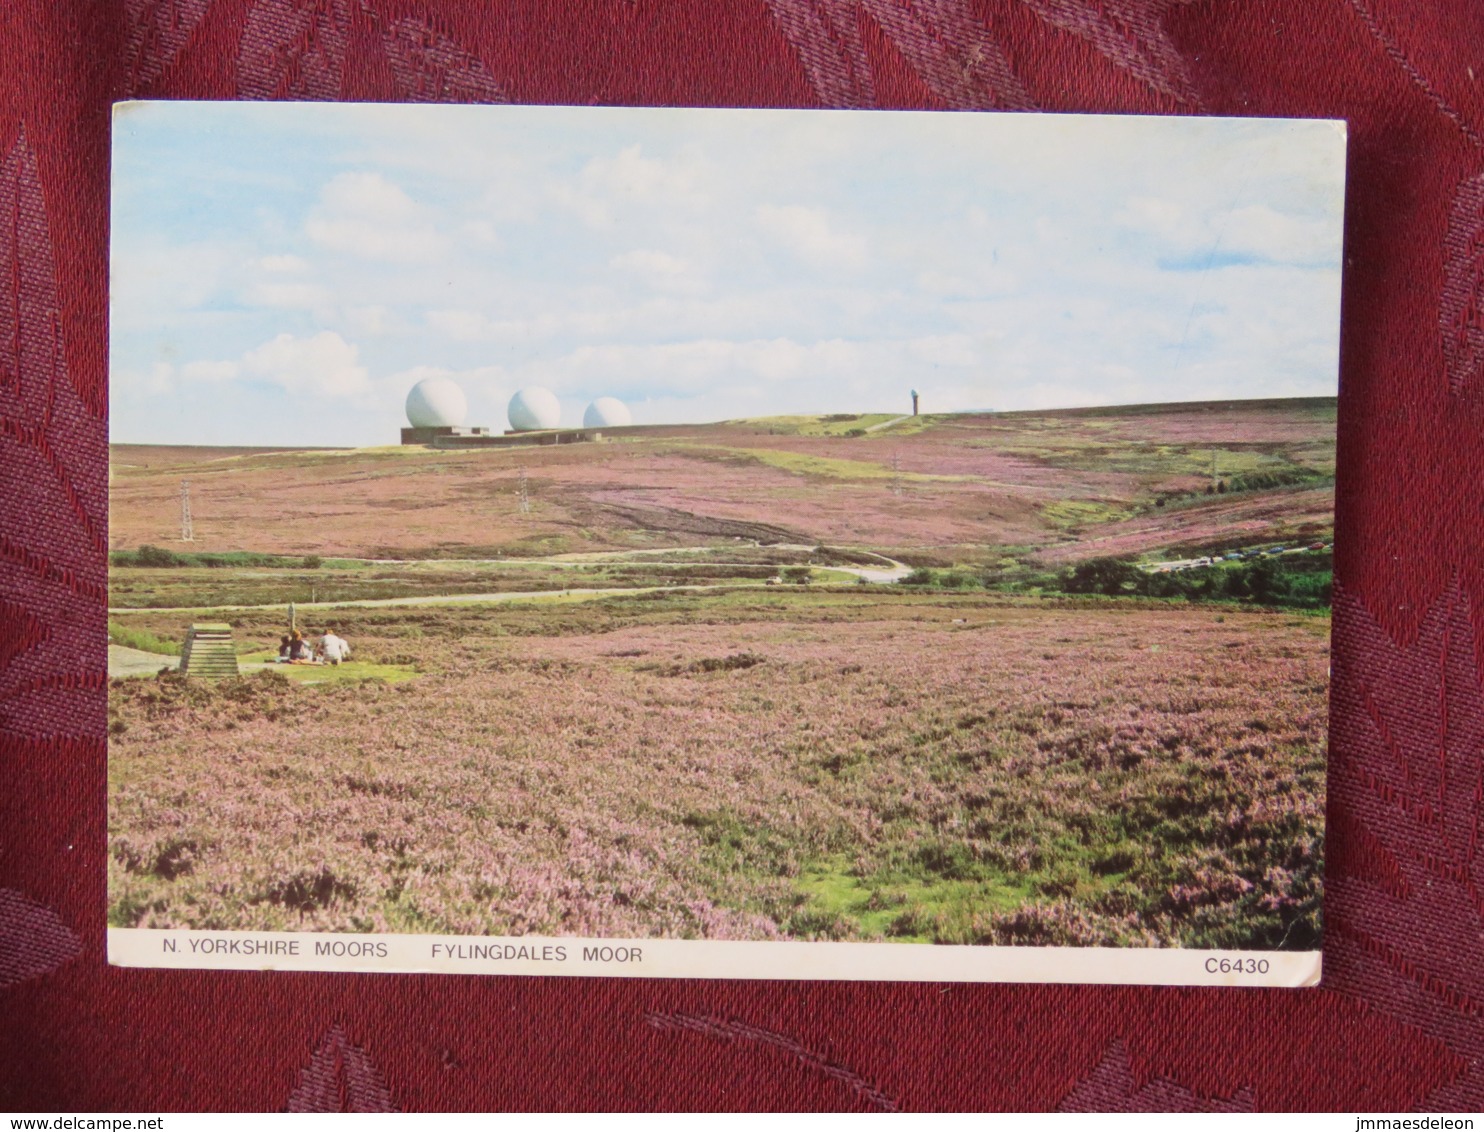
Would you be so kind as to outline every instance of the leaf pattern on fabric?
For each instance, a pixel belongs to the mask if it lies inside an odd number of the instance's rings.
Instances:
[[[851,108],[875,106],[876,95],[859,23],[862,13],[873,19],[926,85],[951,109],[1034,109],[1034,104],[1001,48],[963,0],[767,0],[772,17],[798,53],[812,87],[824,106]]]
[[[979,20],[972,15],[963,0],[864,0],[865,7],[926,84],[953,110],[984,109],[1027,110],[1036,108],[1026,89],[1013,72],[1002,49]]]
[[[1484,173],[1461,182],[1455,193],[1444,248],[1444,280],[1440,297],[1439,318],[1443,350],[1450,388],[1455,394],[1484,383]]]
[[[284,1110],[292,1112],[331,1113],[392,1112],[397,1110],[377,1068],[363,1050],[349,1043],[341,1027],[336,1026],[325,1034],[289,1098]]]
[[[1089,42],[1106,58],[1155,90],[1193,108],[1201,105],[1183,58],[1166,33],[1161,18],[1164,9],[1178,0],[1021,0],[1042,19]]]
[[[131,93],[141,90],[158,79],[170,66],[209,8],[211,0],[124,0],[125,32],[123,59],[124,89]]]
[[[259,0],[248,16],[238,54],[238,93],[243,99],[332,100],[340,98],[345,55],[349,38],[351,12],[348,0]]]
[[[11,601],[0,600],[0,622],[6,626],[6,636],[0,638],[0,669],[11,662],[15,657],[43,643],[48,635],[42,623],[24,607]]]
[[[1102,1061],[1088,1076],[1080,1081],[1058,1106],[1059,1112],[1250,1112],[1256,1110],[1252,1090],[1245,1088],[1228,1098],[1202,1099],[1186,1088],[1166,1079],[1156,1077],[1141,1088],[1137,1088],[1126,1048],[1122,1040],[1115,1040],[1109,1047]]]
[[[501,103],[508,100],[481,60],[426,24],[413,19],[405,19],[394,24],[382,42],[401,97],[414,102]]]
[[[55,912],[11,889],[0,889],[0,989],[46,974],[80,954],[82,946],[78,936],[62,922]]]
[[[1332,693],[1331,807],[1338,822],[1373,839],[1384,850],[1383,869],[1372,868],[1372,855],[1349,855],[1327,880],[1325,983],[1427,1032],[1476,1065],[1484,1058],[1484,851],[1480,819],[1484,812],[1484,708],[1470,603],[1457,582],[1431,606],[1412,644],[1397,644],[1353,597],[1340,592],[1335,607],[1336,657]],[[1484,1096],[1479,1072],[1447,1087],[1458,1108],[1478,1108]]]
[[[798,53],[811,86],[824,106],[841,108],[867,108],[875,105],[875,89],[859,26],[857,0],[767,0],[773,19]]]
[[[795,1058],[806,1067],[840,1084],[873,1108],[883,1111],[899,1111],[895,1100],[860,1075],[823,1057],[796,1040],[786,1035],[738,1021],[726,1020],[685,1013],[648,1012],[645,1021],[656,1030],[694,1033],[732,1043],[741,1041],[781,1050]]]
[[[102,706],[90,694],[105,683],[101,620],[105,597],[107,452],[104,423],[87,410],[68,376],[61,335],[56,279],[47,216],[34,156],[23,132],[0,164],[0,452],[6,468],[7,490],[0,494],[0,601],[25,612],[26,628],[14,636],[0,662],[0,729],[29,736],[101,734]]]
[[[344,67],[353,20],[359,20],[370,34],[364,40],[380,47],[394,83],[388,97],[415,102],[504,102],[508,100],[482,60],[429,24],[414,18],[403,18],[385,28],[377,11],[365,0],[258,0],[247,21],[238,57],[240,96],[251,99],[336,100],[344,95]]]
[[[1349,0],[1350,5],[1373,38],[1393,63],[1397,65],[1440,114],[1449,120],[1475,148],[1484,148],[1484,140],[1468,120],[1437,88],[1401,47],[1394,37],[1388,32],[1363,0]]]

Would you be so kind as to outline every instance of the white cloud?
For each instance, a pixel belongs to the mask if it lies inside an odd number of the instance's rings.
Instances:
[[[1196,209],[1184,202],[1160,197],[1141,196],[1130,198],[1114,219],[1128,230],[1155,237],[1155,247],[1167,257],[1194,266],[1207,261],[1216,266],[1233,261],[1305,264],[1333,263],[1337,259],[1340,239],[1340,217],[1303,215],[1279,211],[1266,204],[1245,205],[1224,210]]]
[[[480,312],[460,309],[444,309],[427,312],[426,321],[431,329],[459,341],[471,342],[485,340],[492,336],[493,322]]]
[[[959,298],[1011,294],[1017,289],[1018,277],[1013,273],[987,263],[965,265],[968,270],[948,272],[930,269],[919,272],[916,281],[922,291],[931,296]]]
[[[808,264],[828,270],[848,270],[862,268],[867,260],[867,244],[862,236],[839,231],[824,210],[798,205],[777,205],[763,204],[756,207],[755,216],[758,228],[764,234]]]
[[[581,182],[585,189],[600,195],[652,201],[699,203],[701,196],[699,189],[697,171],[682,158],[658,159],[644,157],[640,145],[631,145],[612,157],[596,156],[583,167]]]
[[[113,369],[110,374],[110,387],[114,396],[155,396],[171,392],[175,388],[176,369],[167,361],[157,361],[146,369],[122,368]]]
[[[703,394],[740,388],[771,389],[776,395],[800,396],[824,409],[835,402],[843,382],[859,390],[881,390],[887,398],[897,386],[942,367],[963,370],[981,365],[984,356],[979,343],[964,334],[896,339],[853,340],[833,338],[804,342],[788,338],[739,340],[705,339],[671,343],[583,346],[553,361],[543,361],[515,371],[513,376],[523,384],[536,380],[555,389],[596,395],[601,390],[641,387],[670,394]]]
[[[1338,218],[1299,216],[1279,212],[1266,205],[1253,205],[1234,210],[1225,222],[1220,244],[1234,253],[1278,263],[1332,263],[1336,261],[1340,244]]]
[[[647,249],[635,249],[610,259],[610,266],[629,276],[636,277],[656,290],[667,291],[691,291],[699,289],[702,283],[689,261],[662,251]]]
[[[1129,199],[1113,219],[1131,230],[1152,234],[1168,245],[1191,246],[1208,230],[1199,217],[1191,216],[1179,202],[1155,197],[1137,196]]]
[[[363,336],[380,336],[391,332],[397,321],[393,313],[384,305],[375,304],[367,306],[356,306],[344,308],[341,314],[348,326]]]
[[[196,312],[209,305],[232,274],[239,258],[227,244],[207,241],[184,243],[130,239],[128,234],[120,234],[110,258],[110,321],[115,328],[152,328],[169,319]]]
[[[486,247],[498,247],[501,242],[497,230],[493,224],[486,220],[472,220],[464,224],[462,228],[463,233],[475,242]]]
[[[587,227],[600,231],[611,231],[618,225],[620,217],[636,213],[660,217],[703,209],[714,199],[703,183],[706,179],[701,168],[685,156],[648,157],[636,143],[612,155],[600,154],[588,159],[575,179],[555,178],[548,188],[553,199],[576,214]]]
[[[478,311],[456,308],[431,310],[426,313],[425,320],[429,328],[458,342],[518,342],[549,337],[563,324],[563,319],[553,315],[545,315],[528,319],[492,319]]]
[[[978,337],[966,334],[927,336],[906,343],[910,354],[931,366],[970,367],[981,364],[984,360],[989,341],[985,336]]]
[[[347,172],[333,177],[323,188],[318,203],[305,222],[305,233],[314,243],[331,250],[365,258],[404,263],[435,260],[445,253],[447,244],[432,223],[428,213],[397,186],[376,172]]]
[[[313,311],[325,306],[330,298],[329,292],[322,286],[310,283],[292,282],[273,282],[263,281],[250,284],[242,295],[243,300],[250,305],[297,310]]]
[[[193,361],[180,367],[181,376],[187,381],[212,383],[234,380],[241,372],[237,364],[227,361]]]
[[[288,254],[266,255],[256,260],[256,266],[265,272],[282,273],[297,273],[306,271],[309,267],[308,262],[300,256]]]
[[[242,358],[241,370],[243,374],[276,384],[293,393],[330,398],[359,397],[371,391],[367,370],[358,363],[358,349],[333,332],[323,331],[308,338],[298,338],[286,333],[246,353]]]

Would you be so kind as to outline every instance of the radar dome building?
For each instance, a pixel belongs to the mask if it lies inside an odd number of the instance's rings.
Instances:
[[[430,377],[417,382],[406,398],[406,411],[410,426],[401,429],[401,443],[439,449],[460,449],[569,444],[602,438],[590,422],[597,411],[605,424],[629,424],[628,410],[613,398],[601,398],[589,407],[587,429],[560,429],[561,405],[556,396],[544,388],[529,387],[518,392],[509,402],[508,412],[511,431],[502,435],[493,435],[488,428],[463,425],[468,409],[464,394],[457,383],[445,377]]]
[[[445,377],[430,377],[417,382],[407,394],[405,408],[409,427],[401,429],[401,442],[405,445],[446,446],[454,441],[489,437],[488,429],[481,427],[465,427],[464,422],[469,408],[462,389],[455,381]]]
[[[584,412],[583,424],[585,428],[620,427],[632,425],[632,417],[628,407],[621,401],[612,397],[600,397],[592,402]]]
[[[463,425],[468,410],[465,395],[457,383],[447,378],[431,376],[416,383],[407,396],[405,407],[409,424],[414,428],[457,428]]]
[[[530,387],[518,391],[509,403],[508,416],[512,430],[519,432],[558,429],[560,422],[560,402],[550,391],[539,387]]]

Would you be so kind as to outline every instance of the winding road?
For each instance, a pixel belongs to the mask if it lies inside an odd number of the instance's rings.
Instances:
[[[581,587],[528,591],[507,591],[467,594],[412,596],[377,599],[351,599],[322,602],[292,602],[298,610],[325,610],[337,608],[366,608],[485,604],[544,598],[579,596],[620,596],[661,591],[674,592],[740,588],[750,586],[761,588],[765,583],[729,582],[635,587]],[[288,601],[259,604],[232,604],[205,606],[109,608],[109,615],[175,613],[197,613],[207,611],[243,612],[287,608]],[[893,583],[908,575],[912,567],[878,555],[891,566],[876,567],[833,565],[824,568],[850,574],[874,584]],[[470,563],[572,567],[604,560],[615,561],[613,557],[603,558],[586,555],[574,555],[556,559],[502,559],[438,560],[446,564]],[[657,560],[651,563],[657,566],[682,566],[699,564],[693,562]],[[398,560],[366,560],[388,565],[407,564]],[[703,565],[757,565],[750,563],[708,562]],[[675,548],[653,553],[678,553]],[[780,549],[814,549],[807,547],[781,547]]]
[[[379,599],[357,599],[326,602],[293,602],[296,610],[329,610],[339,608],[366,608],[473,605],[559,597],[606,597],[662,591],[689,592],[745,587],[762,588],[766,583],[711,583],[693,585],[563,589],[447,595],[434,595]],[[178,658],[138,650],[110,643],[108,647],[108,677],[154,676],[161,668],[178,666]],[[288,603],[280,602],[270,604],[129,608],[110,609],[110,615],[176,613],[237,612],[286,609]],[[883,567],[831,566],[825,568],[851,574],[875,585],[895,582],[911,573],[911,566],[877,555],[892,565]],[[561,559],[484,560],[459,560],[469,562],[574,566],[614,558],[600,555],[569,555]],[[673,554],[681,551],[669,548],[653,552],[639,551],[627,554]],[[696,565],[692,562],[656,560],[653,565]],[[758,565],[754,563],[709,563],[705,565]],[[380,564],[400,564],[395,560],[373,560]],[[779,548],[809,550],[811,546]]]

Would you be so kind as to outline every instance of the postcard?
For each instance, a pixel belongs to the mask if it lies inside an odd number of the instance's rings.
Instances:
[[[1345,125],[1331,121],[1011,114],[163,102],[120,104],[114,118],[111,292],[108,897],[109,961],[130,966],[666,977],[1311,985],[1320,972]]]

